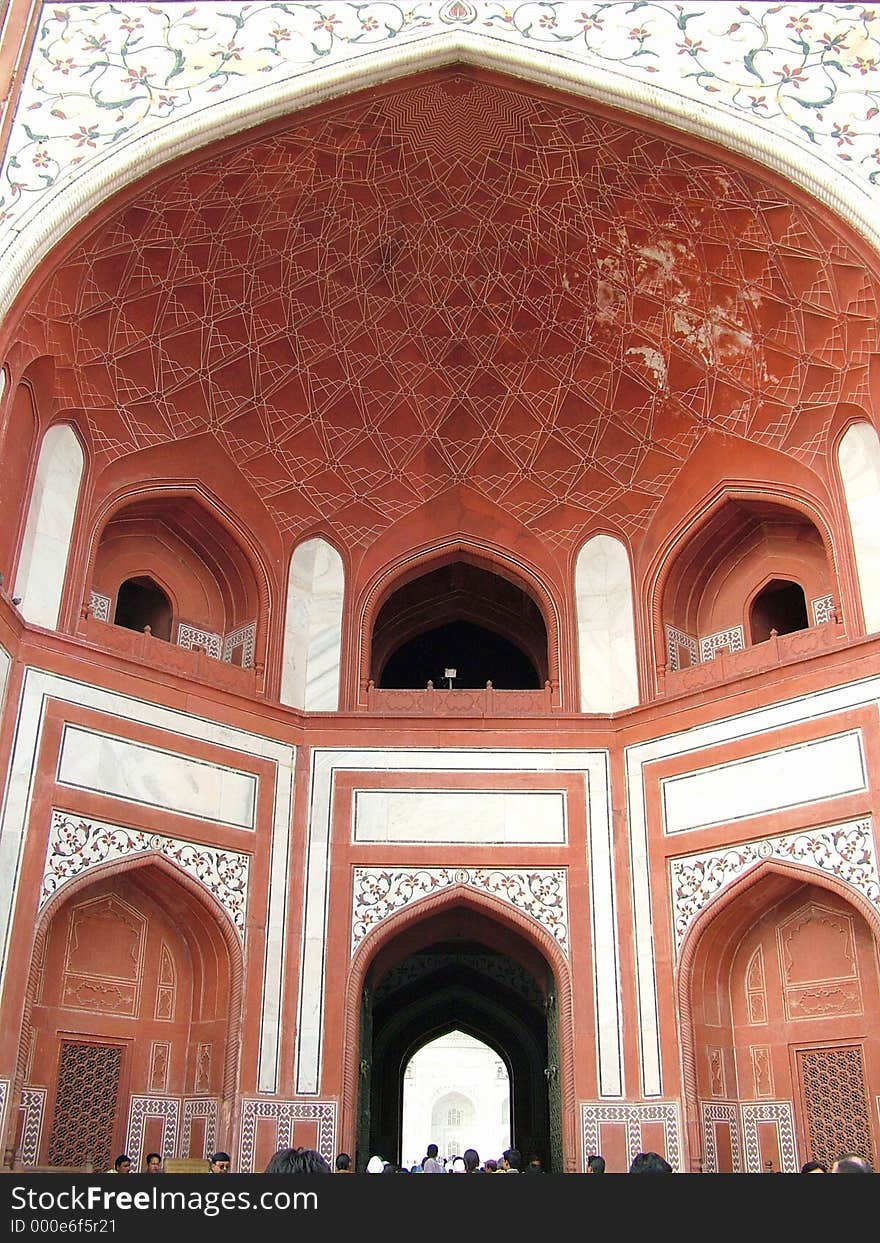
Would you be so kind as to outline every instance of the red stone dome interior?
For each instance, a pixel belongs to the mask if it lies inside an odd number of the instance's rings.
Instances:
[[[839,402],[864,404],[878,298],[863,262],[806,201],[669,133],[474,71],[448,71],[331,105],[186,160],[134,193],[70,252],[27,309],[23,334],[35,351],[54,354],[62,397],[58,409],[84,427],[97,470],[124,458],[126,477],[175,471],[174,447],[189,438],[212,436],[264,502],[286,545],[314,530],[330,535],[355,558],[396,521],[464,485],[561,552],[573,550],[598,526],[629,538],[644,532],[688,457],[702,441],[717,441],[725,461],[736,442],[773,448],[808,466],[826,452],[825,435]]]

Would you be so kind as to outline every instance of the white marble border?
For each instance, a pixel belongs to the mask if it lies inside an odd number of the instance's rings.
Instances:
[[[797,1173],[799,1169],[795,1135],[793,1106],[790,1101],[746,1103],[741,1104],[745,1173],[762,1173],[758,1135],[758,1123],[773,1122],[777,1130],[782,1173]]]
[[[148,1095],[131,1095],[130,1100],[125,1150],[132,1158],[134,1172],[141,1172],[144,1159],[144,1131],[147,1118],[159,1118],[163,1120],[162,1140],[160,1146],[163,1158],[176,1156],[180,1120],[181,1102],[179,1097]]]
[[[335,1158],[337,1119],[337,1103],[333,1101],[289,1101],[245,1098],[242,1103],[239,1127],[238,1162],[239,1173],[254,1173],[256,1126],[257,1119],[265,1118],[276,1119],[276,1143],[279,1148],[289,1146],[292,1139],[294,1122],[299,1121],[317,1121],[319,1125],[317,1150],[332,1166]]]
[[[75,724],[64,724],[57,762],[56,781],[59,785],[85,790],[173,815],[180,815],[251,832],[255,826],[258,779],[255,774],[190,755]],[[222,815],[225,807],[233,814]]]
[[[709,1174],[719,1172],[714,1127],[714,1122],[726,1122],[730,1123],[731,1149],[731,1157],[734,1173],[742,1173],[742,1148],[740,1130],[739,1108],[737,1102],[700,1101],[701,1126],[703,1141],[703,1172]]]
[[[717,824],[759,819],[769,814],[868,790],[867,774],[861,729],[853,729],[699,768],[660,779],[661,810],[663,833],[670,836],[695,832]],[[687,798],[690,784],[690,802],[708,813],[708,818],[697,820]],[[724,802],[733,790],[740,801],[736,806]],[[815,782],[811,791],[808,786],[818,776],[824,780],[824,787]]]
[[[186,1156],[190,1151],[192,1124],[194,1120],[200,1118],[206,1119],[204,1142],[204,1151],[201,1155],[207,1158],[216,1150],[217,1136],[218,1100],[211,1097],[200,1097],[196,1098],[184,1098],[182,1102],[182,1116],[179,1147],[181,1156]]]
[[[587,1156],[600,1152],[600,1126],[601,1122],[624,1123],[626,1127],[628,1158],[630,1162],[643,1148],[641,1128],[643,1124],[661,1122],[664,1128],[666,1158],[676,1171],[680,1171],[682,1148],[682,1130],[679,1103],[675,1101],[663,1102],[656,1101],[647,1103],[630,1103],[613,1105],[593,1103],[581,1103],[581,1122],[582,1168],[586,1169]]]
[[[223,98],[150,130],[130,135],[114,149],[94,153],[67,181],[24,211],[11,230],[0,273],[0,314],[6,313],[27,275],[70,228],[119,188],[175,157],[227,135],[349,92],[452,63],[474,64],[625,109],[730,148],[781,174],[806,190],[852,224],[876,248],[880,243],[873,193],[818,145],[798,136],[795,130],[728,106],[718,95],[717,102],[689,94],[678,75],[681,53],[670,47],[668,71],[650,83],[626,66],[579,61],[558,40],[547,49],[524,42],[514,26],[484,32],[465,17],[461,25],[442,30],[419,30],[379,47],[366,44],[317,66],[310,63],[280,79],[273,77],[256,87],[247,83],[241,96]],[[21,69],[26,88],[17,110],[27,116],[31,65]],[[32,53],[35,59],[42,53],[38,42]]]
[[[20,1108],[24,1115],[21,1137],[21,1143],[18,1159],[23,1166],[33,1166],[37,1164],[44,1120],[47,1091],[46,1087],[27,1086],[22,1089]]]
[[[660,1040],[648,845],[648,822],[646,800],[646,769],[651,763],[691,754],[713,746],[769,734],[778,742],[780,730],[867,706],[876,707],[880,696],[880,677],[874,677],[719,720],[625,748],[633,922],[642,1094],[650,1097],[662,1095]]]
[[[522,771],[582,773],[585,785],[594,994],[597,1068],[600,1095],[617,1098],[624,1094],[619,954],[616,924],[616,900],[607,752],[601,751],[481,750],[409,750],[373,749],[357,750],[318,748],[312,751],[309,779],[309,809],[299,997],[297,1010],[296,1091],[303,1095],[317,1094],[321,1080],[322,1034],[326,980],[326,945],[329,898],[330,848],[335,774],[348,771],[489,773]]]
[[[414,868],[355,867],[353,875],[350,951],[352,958],[361,942],[393,914],[433,893],[452,886],[463,885],[494,896],[525,914],[556,940],[566,957],[570,956],[567,885],[567,869],[526,869],[418,867]]]
[[[30,666],[25,671],[20,692],[16,734],[0,816],[0,978],[5,978],[12,921],[19,884],[26,833],[37,775],[37,758],[48,701],[53,700],[82,706],[167,731],[174,747],[182,736],[272,762],[275,768],[275,781],[261,1009],[258,1086],[261,1091],[277,1090],[282,984],[284,976],[286,941],[286,910],[289,882],[290,825],[296,748],[230,726],[58,676]]]

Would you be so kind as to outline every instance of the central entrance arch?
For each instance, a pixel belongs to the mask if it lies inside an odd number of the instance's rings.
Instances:
[[[564,1135],[563,1118],[572,1116],[564,1101],[571,1093],[570,989],[566,962],[550,936],[531,920],[492,898],[483,898],[464,886],[417,903],[373,932],[353,965],[349,999],[358,1009],[357,1057],[347,1077],[354,1090],[346,1094],[355,1114],[355,1144],[358,1169],[376,1152],[389,1160],[401,1161],[403,1076],[411,1056],[433,1040],[458,1029],[493,1048],[505,1064],[510,1082],[510,1119],[512,1142],[525,1156],[540,1155],[545,1169],[560,1173],[574,1162],[573,1136]]]

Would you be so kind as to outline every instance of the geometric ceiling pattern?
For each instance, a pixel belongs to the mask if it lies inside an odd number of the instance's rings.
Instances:
[[[146,191],[127,190],[125,204],[71,252],[31,300],[21,327],[52,351],[65,412],[78,420],[89,442],[96,471],[122,457],[209,433],[257,491],[289,544],[318,528],[355,553],[432,499],[461,486],[481,495],[563,553],[599,526],[633,538],[643,532],[692,451],[706,437],[763,444],[811,465],[826,454],[828,425],[840,401],[867,407],[869,357],[877,351],[878,283],[854,249],[819,211],[757,172],[745,172],[670,132],[463,68],[347,99],[244,138],[239,145],[190,157]]]

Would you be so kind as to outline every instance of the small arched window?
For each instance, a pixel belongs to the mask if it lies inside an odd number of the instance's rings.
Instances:
[[[129,579],[123,582],[118,590],[114,624],[141,633],[148,625],[154,637],[170,641],[172,624],[172,608],[169,599],[159,586],[149,577],[144,576]]]
[[[771,637],[771,630],[781,635],[808,628],[809,624],[806,601],[803,589],[796,583],[787,580],[773,579],[760,591],[753,601],[750,610],[750,628],[752,644],[762,643]]]

